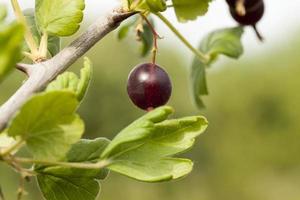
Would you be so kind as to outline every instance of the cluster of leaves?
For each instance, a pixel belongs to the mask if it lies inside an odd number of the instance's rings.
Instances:
[[[92,72],[91,62],[85,57],[84,67],[81,71],[81,78],[71,72],[67,72],[61,75],[47,87],[45,91],[32,97],[21,109],[11,122],[5,133],[6,137],[12,137],[19,144],[26,144],[26,148],[31,153],[33,162],[39,164],[34,168],[40,188],[45,198],[49,200],[59,200],[77,199],[94,200],[98,195],[100,189],[99,180],[103,180],[108,175],[108,171],[111,170],[132,178],[142,181],[151,182],[165,181],[179,178],[188,174],[192,170],[193,162],[187,159],[172,157],[188,149],[193,145],[195,138],[207,128],[207,122],[204,117],[198,116],[167,120],[168,116],[173,113],[173,109],[167,106],[156,109],[137,120],[123,130],[111,141],[105,138],[99,138],[92,140],[80,139],[84,132],[84,123],[76,112],[79,104],[86,92]]]
[[[141,117],[124,129],[111,141],[105,138],[99,138],[92,140],[81,139],[84,132],[84,122],[77,113],[77,109],[83,99],[92,76],[92,69],[90,60],[86,57],[79,77],[70,71],[59,76],[42,92],[34,96],[26,102],[10,123],[6,131],[1,134],[8,141],[15,141],[0,151],[0,160],[5,157],[7,153],[15,153],[23,143],[32,156],[25,161],[34,164],[34,172],[44,197],[49,200],[58,200],[79,199],[92,200],[96,198],[100,190],[99,181],[104,179],[110,170],[140,181],[155,182],[172,180],[185,176],[192,170],[193,164],[191,160],[175,156],[190,148],[194,144],[195,138],[207,128],[207,120],[201,116],[188,117],[177,119],[167,119],[175,111],[170,107],[166,106],[158,108]],[[36,0],[35,9],[24,11],[25,24],[30,25],[24,28],[23,23],[5,23],[5,10],[0,5],[0,43],[1,47],[0,52],[0,80],[12,69],[21,58],[22,43],[24,35],[32,34],[33,42],[27,39],[22,51],[33,53],[34,43],[39,44],[38,52],[46,52],[53,56],[60,51],[60,43],[61,37],[70,36],[76,33],[83,18],[84,0],[67,0],[62,3],[60,0]],[[209,59],[205,62],[196,57],[191,72],[195,99],[199,107],[204,106],[200,96],[208,93],[206,83],[205,71],[221,54],[234,58],[238,58],[243,50],[240,40],[243,32],[242,28],[237,27],[215,31],[208,35],[201,43],[199,49]],[[138,11],[148,18],[151,13],[157,15],[169,8],[173,7],[179,22],[194,20],[207,12],[210,0],[123,0],[124,8],[130,11]],[[141,54],[144,56],[148,54],[153,46],[152,30],[142,17],[135,17],[121,28],[119,34],[120,39],[125,38],[131,28],[135,27],[139,41],[142,41]],[[149,22],[154,24],[150,17]]]
[[[98,180],[104,179],[111,170],[141,181],[154,182],[176,179],[186,175],[192,170],[192,160],[172,157],[188,149],[193,145],[195,138],[207,128],[207,122],[205,118],[198,116],[167,120],[168,116],[173,113],[173,109],[167,106],[156,109],[137,120],[119,133],[111,142],[103,137],[93,140],[86,140],[80,139],[84,131],[84,123],[76,113],[79,102],[87,87],[84,83],[88,83],[89,75],[84,75],[80,79],[75,75],[68,72],[58,77],[43,93],[35,95],[24,105],[12,121],[6,132],[9,137],[13,137],[19,143],[25,143],[34,160],[44,161],[53,162],[53,166],[39,165],[35,167],[39,185],[46,199],[84,199],[95,199],[99,192]],[[81,167],[80,163],[87,164],[107,163],[103,166],[89,168]],[[66,164],[61,166],[55,162],[74,163],[80,166],[75,168],[71,165]],[[91,68],[87,59],[82,74]]]
[[[153,182],[166,181],[180,178],[186,175],[192,170],[193,164],[191,160],[174,156],[188,149],[194,144],[195,138],[207,128],[207,122],[204,117],[198,116],[167,120],[169,116],[174,112],[172,108],[167,106],[158,108],[140,118],[123,130],[111,141],[105,138],[99,138],[92,140],[81,139],[84,132],[84,122],[76,112],[87,91],[92,75],[92,67],[89,59],[85,58],[83,67],[79,78],[74,72],[66,72],[59,76],[42,92],[34,96],[25,103],[6,129],[1,135],[1,145],[0,158],[4,158],[9,153],[16,153],[23,144],[32,156],[26,160],[34,165],[34,174],[37,178],[40,188],[45,198],[49,200],[59,200],[78,199],[93,200],[97,198],[100,188],[99,181],[104,179],[110,170],[140,181]],[[42,1],[37,0],[35,10],[27,10],[23,12],[31,34],[37,44],[42,43],[46,34],[47,49],[52,57],[60,51],[60,37],[74,34],[78,29],[81,21],[84,4],[83,0],[67,1],[63,6],[59,1],[47,0]],[[18,37],[18,41],[9,42],[6,38],[7,45],[18,44],[15,48],[21,52],[24,29],[22,25],[16,23],[5,26],[1,24],[1,31],[4,26],[17,31],[6,33],[7,38],[12,37]],[[5,48],[5,55],[11,63],[1,63],[1,69],[5,67],[12,69],[20,59],[20,55],[13,59],[9,56],[17,55],[9,51],[9,47]],[[23,47],[23,51],[31,51],[27,42]],[[150,37],[144,37],[141,33],[140,38],[146,40]],[[5,18],[1,10],[1,19]],[[147,41],[150,47],[153,41]],[[148,47],[142,51],[146,54]],[[144,29],[150,28],[143,24]],[[19,159],[20,165],[23,159]]]

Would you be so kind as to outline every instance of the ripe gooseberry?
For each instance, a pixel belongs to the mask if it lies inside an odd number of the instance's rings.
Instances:
[[[164,105],[167,103],[171,95],[172,90],[172,86],[171,81],[167,73],[164,69],[157,65],[152,63],[145,63],[137,66],[131,71],[128,78],[127,89],[128,94],[133,103],[140,108],[146,110],[150,110],[157,107]]]
[[[263,40],[262,36],[261,36],[256,27],[256,25],[261,19],[263,17],[265,8],[263,0],[243,0],[245,11],[244,15],[241,15],[241,14],[237,12],[237,2],[240,0],[226,0],[230,8],[230,12],[232,16],[239,24],[244,25],[252,25],[257,35],[260,40]]]

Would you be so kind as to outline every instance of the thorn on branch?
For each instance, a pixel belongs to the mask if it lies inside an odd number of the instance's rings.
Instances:
[[[24,73],[29,77],[32,71],[32,67],[33,69],[32,65],[21,63],[17,63],[16,68],[20,71]]]

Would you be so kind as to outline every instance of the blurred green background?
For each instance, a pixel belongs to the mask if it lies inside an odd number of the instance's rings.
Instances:
[[[141,183],[113,173],[104,182],[100,199],[109,200],[119,199],[132,200],[236,200],[300,200],[300,122],[300,91],[300,59],[299,55],[300,47],[300,39],[296,34],[278,48],[274,48],[259,55],[249,55],[247,51],[244,57],[238,61],[224,59],[208,72],[210,95],[204,99],[207,106],[206,110],[198,111],[192,103],[188,80],[188,68],[191,62],[182,52],[187,50],[177,49],[165,41],[161,47],[158,63],[166,68],[173,80],[174,90],[170,103],[176,110],[176,116],[180,117],[199,113],[204,115],[208,118],[210,125],[206,133],[200,136],[195,146],[186,156],[192,158],[195,162],[194,171],[186,178],[169,183],[159,183],[155,184]],[[81,106],[80,112],[86,123],[86,138],[92,138],[102,136],[111,138],[127,125],[144,113],[132,105],[126,94],[126,82],[129,71],[137,64],[146,60],[138,57],[136,45],[131,39],[121,42],[116,41],[116,36],[112,34],[99,43],[88,55],[94,63],[94,77],[87,98]],[[7,200],[16,200],[16,189],[18,185],[18,176],[5,165],[0,164],[0,184],[5,192]],[[15,71],[0,87],[1,92],[0,103],[4,102],[24,80],[24,76]],[[40,192],[36,190],[36,184],[33,180],[27,187],[28,191],[27,200],[41,200]],[[72,69],[77,72],[82,63],[82,58]]]

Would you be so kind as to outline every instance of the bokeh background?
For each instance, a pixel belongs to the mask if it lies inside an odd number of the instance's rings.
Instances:
[[[200,136],[195,147],[185,155],[196,161],[194,171],[186,178],[174,182],[150,184],[138,182],[112,173],[102,186],[102,192],[99,199],[108,200],[120,199],[127,200],[241,200],[299,200],[300,196],[300,93],[300,0],[283,1],[279,0],[266,0],[266,14],[259,26],[267,41],[259,43],[251,29],[247,29],[243,41],[245,45],[245,53],[241,59],[237,61],[224,58],[208,71],[208,79],[210,95],[205,97],[206,109],[200,111],[193,105],[190,93],[189,70],[192,60],[192,54],[157,20],[158,32],[165,37],[160,43],[158,63],[166,68],[172,78],[174,86],[173,96],[169,104],[175,108],[177,117],[196,114],[202,114],[208,118],[210,125],[206,133]],[[138,63],[149,60],[149,58],[139,58],[138,47],[133,36],[121,42],[117,41],[116,34],[112,33],[97,45],[87,54],[94,63],[94,77],[87,97],[80,108],[80,112],[86,123],[86,138],[92,138],[102,136],[112,138],[123,128],[144,113],[133,106],[126,94],[126,82],[129,71]],[[187,38],[196,46],[203,35],[214,29],[235,25],[223,0],[216,0],[212,4],[208,15],[195,22],[184,24],[175,23]],[[16,189],[18,185],[18,176],[4,165],[0,163],[0,183],[8,200],[16,199]],[[113,0],[96,2],[87,0],[86,16],[81,31],[95,18],[105,13],[119,3]],[[13,72],[0,87],[0,103],[4,102],[17,88],[25,78],[20,72]],[[40,192],[36,190],[36,184],[33,180],[27,187],[28,191],[27,200],[41,200]],[[71,70],[77,72],[83,63],[81,58]],[[32,6],[33,0],[21,1],[24,8]],[[165,15],[175,22],[175,15],[170,11]],[[9,0],[0,0],[0,3],[9,3]],[[67,44],[70,38],[62,43]]]

